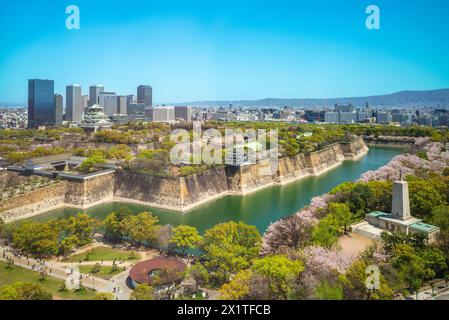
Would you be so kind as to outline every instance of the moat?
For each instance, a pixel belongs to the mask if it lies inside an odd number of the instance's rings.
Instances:
[[[374,170],[386,164],[395,156],[399,154],[404,150],[390,148],[372,147],[367,155],[357,161],[346,161],[340,166],[317,177],[308,177],[283,186],[275,185],[245,196],[227,196],[211,202],[192,210],[185,215],[178,212],[163,210],[135,204],[113,203],[107,203],[95,206],[85,210],[74,209],[70,208],[58,209],[33,217],[33,220],[43,221],[56,218],[64,218],[79,212],[84,212],[101,219],[111,212],[123,206],[127,207],[136,213],[144,211],[150,211],[159,218],[161,224],[170,224],[175,226],[181,224],[195,226],[201,233],[217,224],[231,220],[244,222],[256,226],[262,234],[269,224],[285,216],[291,215],[310,203],[311,198],[328,192],[336,186],[346,181],[353,181],[359,178],[361,174],[367,171]]]

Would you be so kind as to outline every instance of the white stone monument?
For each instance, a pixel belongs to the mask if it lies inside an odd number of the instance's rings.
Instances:
[[[395,181],[393,187],[392,215],[396,218],[404,221],[412,218],[410,210],[409,192],[408,187],[408,183],[405,181],[399,180],[401,181]]]

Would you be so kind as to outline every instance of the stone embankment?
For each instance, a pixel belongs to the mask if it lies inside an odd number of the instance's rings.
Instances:
[[[231,194],[244,195],[277,184],[286,184],[308,176],[314,176],[319,175],[341,164],[346,160],[357,160],[368,152],[368,148],[361,137],[347,143],[337,143],[315,152],[308,154],[302,154],[287,158],[281,158],[275,166],[268,160],[251,165],[239,167],[216,168],[203,173],[185,177],[160,177],[122,170],[112,171],[88,175],[81,178],[72,178],[66,177],[54,185],[46,187],[0,202],[0,217],[6,221],[12,221],[36,215],[63,206],[84,209],[103,202],[115,201],[136,203],[166,209],[185,212],[215,199]]]
[[[377,136],[379,137],[371,136],[364,136],[363,138],[367,145],[370,146],[391,147],[392,148],[410,148],[415,144],[416,138],[414,137],[391,136]]]

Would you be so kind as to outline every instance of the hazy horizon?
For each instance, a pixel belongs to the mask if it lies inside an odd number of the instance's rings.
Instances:
[[[55,92],[65,95],[65,85],[79,83],[83,88],[83,94],[88,94],[88,86],[100,82],[107,90],[122,95],[135,94],[137,85],[148,84],[154,88],[154,101],[160,103],[177,103],[195,101],[216,101],[257,100],[269,97],[290,99],[309,98],[361,97],[388,94],[405,90],[433,90],[437,88],[449,88],[449,44],[447,40],[449,1],[435,0],[430,4],[423,0],[393,1],[379,0],[374,3],[380,8],[381,30],[369,30],[365,27],[366,7],[373,3],[363,0],[319,0],[312,3],[308,2],[281,0],[254,1],[220,0],[209,2],[190,0],[175,0],[169,3],[163,0],[125,2],[117,0],[77,1],[80,12],[80,30],[68,30],[65,25],[67,3],[46,0],[38,2],[30,1],[10,2],[3,4],[0,13],[0,37],[2,44],[0,55],[0,101],[23,104],[27,99],[27,80],[33,78],[46,78],[55,80]]]

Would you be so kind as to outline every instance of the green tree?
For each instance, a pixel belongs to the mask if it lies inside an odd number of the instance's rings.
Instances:
[[[187,249],[194,249],[199,245],[202,240],[202,238],[195,227],[187,226],[178,226],[173,229],[173,234],[170,240],[170,244],[174,245],[177,248],[181,249],[184,254]]]
[[[220,293],[220,299],[225,300],[243,300],[247,298],[250,292],[250,285],[251,281],[252,273],[250,269],[245,269],[247,270],[242,270],[237,273],[232,279],[229,283],[223,284],[219,291]]]
[[[157,240],[158,235],[158,231],[160,227],[158,224],[158,218],[153,216],[150,212],[143,212],[135,216],[127,216],[121,221],[120,225],[121,231],[123,236],[127,236],[131,240],[132,244],[146,242],[151,243]]]
[[[445,252],[449,252],[449,207],[445,206],[440,206],[433,209],[432,213],[432,217],[431,219],[432,223],[440,228],[440,232],[438,236],[439,241]]]
[[[332,215],[328,215],[328,216],[320,220],[318,224],[313,228],[312,233],[312,240],[315,245],[322,246],[327,248],[331,248],[338,240],[338,235],[339,227],[338,223]]]
[[[292,297],[291,295],[293,291],[292,284],[295,280],[304,270],[304,265],[302,261],[298,260],[291,260],[283,255],[278,255],[274,256],[267,256],[263,258],[254,260],[252,271],[264,277],[268,280],[271,292],[276,299],[282,299],[286,300]]]
[[[409,179],[410,197],[410,203],[412,215],[420,217],[424,219],[430,218],[433,208],[440,206],[444,204],[444,198],[442,194],[435,188],[432,182],[426,181],[419,179]]]
[[[99,224],[97,220],[93,218],[86,214],[79,213],[76,216],[68,218],[65,229],[70,235],[76,236],[79,242],[78,245],[83,246],[92,242],[93,236],[96,228],[98,224]]]
[[[133,215],[133,212],[129,208],[125,207],[121,207],[117,212],[113,212],[107,216],[103,222],[104,235],[108,240],[113,241],[121,241],[125,235],[126,231],[127,230],[123,230],[123,226],[122,221],[126,218]]]
[[[51,293],[45,290],[41,285],[32,283],[26,283],[18,282],[15,283],[7,289],[9,294],[13,293],[12,288],[16,291],[15,300],[53,300]]]
[[[387,254],[392,254],[394,250],[397,246],[402,244],[406,244],[418,249],[423,249],[425,246],[426,235],[421,233],[415,234],[407,234],[400,232],[391,233],[387,232],[381,232],[381,238],[383,246]]]
[[[12,285],[5,285],[1,287],[0,288],[0,301],[9,300],[19,300],[19,296],[17,291],[15,287]]]
[[[78,245],[79,241],[78,237],[74,235],[71,235],[61,240],[60,244],[59,245],[59,254],[63,256],[66,256]]]
[[[426,151],[419,151],[415,154],[420,158],[426,160],[428,160],[428,155]]]
[[[49,222],[45,223],[40,223],[28,221],[19,225],[13,232],[13,245],[18,248],[28,253],[42,257],[48,257],[58,253],[58,230],[54,229]]]
[[[154,300],[154,291],[152,287],[148,285],[143,284],[139,284],[131,294],[130,299],[131,300]]]
[[[367,279],[367,269],[369,265],[366,261],[359,259],[354,262],[344,275],[340,276],[339,280],[343,288],[344,298],[350,300],[390,300],[394,297],[394,293],[381,273],[379,276],[379,288],[373,290],[369,290],[366,285]]]
[[[122,232],[121,222],[117,214],[118,213],[112,212],[103,220],[104,234],[105,238],[112,241],[118,241],[122,240],[123,235]]]
[[[340,203],[331,203],[328,207],[328,214],[332,215],[338,223],[338,224],[343,230],[344,234],[347,234],[347,230],[349,226],[353,221],[353,217],[349,208],[346,204]]]
[[[122,144],[117,145],[113,146],[108,150],[108,152],[111,158],[113,158],[121,160],[130,160],[131,158],[131,152],[132,152],[131,148],[126,145]]]
[[[96,154],[92,156],[83,161],[78,167],[77,170],[86,173],[91,173],[97,171],[100,166],[101,165],[105,163],[106,161],[103,155],[97,154]]]
[[[242,222],[237,223],[232,221],[225,223],[219,224],[206,231],[201,249],[205,252],[205,265],[208,270],[221,278],[221,281],[226,282],[230,274],[234,273],[247,268],[251,265],[252,260],[259,254],[261,243],[261,237],[256,227],[248,225]]]
[[[447,270],[446,257],[443,251],[436,248],[426,248],[418,252],[425,264],[426,268],[430,269],[435,273],[434,277],[439,278],[443,278]]]
[[[107,292],[99,292],[94,296],[93,300],[115,300],[115,298],[114,294]]]
[[[207,270],[202,264],[198,263],[196,263],[187,270],[187,276],[192,279],[195,283],[195,290],[197,291],[199,287],[200,286],[206,284],[209,280],[209,274]]]
[[[315,297],[320,300],[342,300],[344,299],[343,290],[342,286],[339,284],[332,284],[328,282],[324,281],[323,281],[317,285],[315,289]]]
[[[428,266],[424,260],[420,255],[416,253],[415,249],[411,246],[406,244],[401,244],[396,246],[393,252],[392,266],[396,269],[400,278],[407,286],[413,292],[417,292],[422,287],[424,282],[431,279],[435,277],[435,272]]]
[[[5,224],[2,218],[0,218],[0,236],[2,235],[4,230]]]

